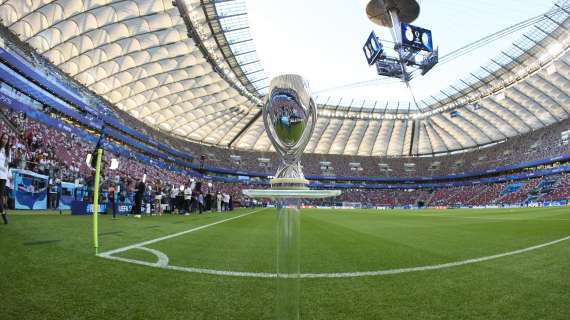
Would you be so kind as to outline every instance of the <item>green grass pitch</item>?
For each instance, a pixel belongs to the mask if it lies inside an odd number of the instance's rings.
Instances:
[[[9,225],[0,225],[0,319],[272,319],[274,314],[275,279],[226,276],[171,270],[96,257],[92,247],[91,218],[54,214],[11,213]],[[301,319],[570,319],[570,239],[537,249],[470,264],[396,274],[354,277],[302,279]],[[302,211],[301,259],[303,273],[344,273],[388,270],[439,265],[511,252],[570,237],[570,208],[529,209],[515,209],[388,211],[307,209]],[[101,253],[218,222],[233,217],[237,218],[144,246],[164,253],[172,266],[239,272],[274,273],[275,214],[272,208],[237,217],[254,210],[239,209],[229,214],[211,213],[201,215],[111,219],[105,215],[100,218]],[[117,257],[152,263],[158,259],[152,252],[132,249],[116,254]]]

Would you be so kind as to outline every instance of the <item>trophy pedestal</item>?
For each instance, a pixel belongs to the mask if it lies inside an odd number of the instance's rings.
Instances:
[[[276,308],[276,319],[283,320],[299,319],[300,275],[300,207],[302,199],[319,199],[337,196],[341,193],[339,190],[317,190],[285,189],[251,190],[243,190],[243,194],[251,198],[260,199],[269,199],[274,200],[276,205],[277,233],[276,251],[277,283]]]
[[[274,178],[270,180],[271,187],[272,186],[271,190],[308,190],[309,181],[303,178]]]

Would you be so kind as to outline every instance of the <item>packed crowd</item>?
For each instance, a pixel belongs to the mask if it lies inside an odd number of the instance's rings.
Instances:
[[[234,203],[245,202],[241,190],[253,187],[247,184],[229,183],[221,184],[191,179],[185,170],[171,166],[159,166],[158,162],[152,163],[142,163],[132,158],[123,157],[106,151],[103,158],[102,183],[102,194],[107,198],[110,190],[122,196],[135,191],[143,176],[146,176],[144,197],[145,202],[158,204],[153,207],[158,213],[164,210],[185,213],[210,209],[219,210],[233,208]],[[4,122],[0,127],[1,131],[8,134],[11,148],[10,157],[10,167],[29,170],[50,176],[50,187],[61,181],[73,182],[84,185],[91,185],[92,170],[84,158],[94,150],[94,144],[83,140],[73,134],[55,129],[29,119],[25,115],[2,111],[5,117],[16,131],[10,130]],[[421,205],[430,206],[463,205],[477,206],[489,204],[510,203],[523,203],[530,192],[537,186],[539,179],[534,179],[524,183],[516,192],[504,193],[508,183],[504,183],[426,190],[344,189],[342,195],[327,202],[336,204],[346,202],[359,203],[370,206],[384,206],[388,207]],[[567,199],[570,195],[570,179],[568,174],[561,177],[551,192],[542,196],[542,200],[556,200]],[[115,169],[111,169],[111,159],[118,159],[119,166]]]
[[[441,176],[459,173],[477,171],[565,154],[570,151],[568,137],[570,119],[559,123],[515,137],[494,145],[451,155],[428,157],[408,157],[390,158],[313,154],[304,154],[302,159],[305,175],[412,177],[425,176]],[[249,185],[237,184],[218,184],[191,180],[184,168],[155,163],[143,163],[132,158],[106,152],[103,159],[102,186],[104,193],[114,189],[118,193],[133,192],[145,176],[145,199],[159,200],[170,210],[187,211],[214,203],[214,207],[230,207],[222,203],[244,200],[240,190]],[[50,189],[60,181],[66,181],[84,185],[91,185],[92,169],[86,164],[85,157],[94,150],[94,145],[70,133],[54,129],[26,118],[25,114],[16,114],[3,110],[4,117],[10,124],[0,122],[0,131],[9,135],[10,155],[10,167],[29,170],[49,176]],[[538,183],[536,179],[523,183],[522,187],[514,192],[505,192],[508,183],[427,190],[410,190],[348,189],[330,202],[352,202],[386,206],[399,206],[423,204],[433,206],[454,204],[465,205],[479,205],[497,203],[523,203],[532,192],[536,192]],[[186,141],[154,130],[122,111],[108,109],[110,113],[115,113],[130,127],[174,149],[193,155],[195,162],[203,161],[206,166],[235,169],[243,171],[273,173],[279,164],[275,152],[262,153],[207,146]],[[550,200],[567,199],[570,193],[568,175],[563,175],[556,183],[551,192],[540,194],[539,199]],[[58,81],[66,81],[67,77],[55,68],[46,68],[46,75],[55,74]],[[49,113],[49,107],[32,100],[31,103]],[[69,87],[82,92],[81,85],[70,81]],[[119,168],[111,169],[111,159],[119,160]],[[37,56],[29,61],[43,61],[41,56]],[[39,69],[50,65],[44,60]],[[32,50],[23,55],[36,55]],[[149,146],[145,141],[139,141],[144,145]],[[118,140],[112,142],[122,145]]]
[[[92,185],[92,169],[87,165],[86,157],[94,151],[95,145],[82,139],[71,133],[60,131],[27,118],[25,114],[9,112],[2,110],[4,116],[10,125],[0,121],[0,132],[8,135],[10,150],[9,168],[27,170],[48,176],[50,186],[57,186],[60,181],[73,182],[80,185]],[[145,177],[145,184],[148,190],[144,198],[153,199],[167,198],[174,194],[177,199],[179,192],[182,196],[184,202],[176,202],[176,207],[180,212],[198,209],[196,205],[188,206],[188,200],[194,200],[197,204],[200,190],[195,190],[193,194],[183,195],[182,191],[197,183],[180,168],[159,166],[158,163],[152,164],[145,164],[136,160],[105,151],[102,161],[101,183],[102,195],[106,198],[109,189],[112,185],[116,191],[124,197],[135,190],[139,182]],[[223,199],[240,197],[240,190],[234,186],[213,183],[205,184],[202,190],[203,196],[210,194],[217,199],[218,192]],[[111,159],[116,159],[120,165],[115,169],[111,168]],[[174,202],[166,202],[171,204],[170,208],[174,207]],[[16,128],[16,131],[10,129],[9,127]]]
[[[543,200],[546,201],[554,201],[562,199],[570,199],[570,174],[566,174],[561,177],[561,178],[551,191],[548,194],[544,195]]]
[[[570,141],[562,138],[562,133],[570,130],[570,120],[566,120],[557,124],[521,135],[491,146],[476,149],[457,154],[428,157],[399,157],[395,158],[313,154],[303,154],[301,161],[306,175],[330,175],[346,177],[357,176],[413,177],[422,176],[442,176],[467,172],[479,172],[501,166],[511,165],[534,160],[540,160],[564,154],[570,153]],[[253,172],[273,172],[278,165],[278,159],[274,152],[267,153],[253,152],[221,148],[214,148],[187,142],[188,151],[196,155],[206,155],[206,165],[216,167],[229,168]],[[269,166],[264,162],[259,159],[269,159]]]
[[[520,188],[510,192],[509,187],[512,183],[508,182],[489,184],[480,184],[467,186],[431,189],[407,190],[371,189],[359,190],[346,189],[341,196],[330,200],[330,202],[349,202],[360,203],[367,206],[382,206],[391,207],[414,206],[444,207],[453,206],[483,206],[488,205],[523,204],[531,202],[559,201],[570,200],[570,173],[550,177],[554,182],[548,190],[539,190],[538,186],[543,178],[536,178],[525,181],[513,183],[521,184]]]
[[[302,161],[306,175],[353,176],[376,176],[399,177],[440,176],[463,172],[482,171],[505,165],[510,165],[532,160],[538,160],[570,152],[570,141],[561,139],[561,133],[570,130],[570,119],[514,137],[492,146],[479,148],[456,154],[432,157],[372,157],[314,154],[304,154]],[[272,173],[278,165],[278,160],[274,152],[256,152],[212,147],[190,142],[154,129],[123,111],[110,108],[104,104],[98,104],[98,108],[106,109],[106,113],[113,114],[128,126],[174,149],[194,156],[194,161],[198,162],[205,155],[205,164],[214,167],[226,168],[254,172]],[[25,43],[21,41],[6,28],[0,28],[0,33],[4,39],[9,39],[8,45],[40,70],[44,71],[47,76],[64,84],[72,90],[86,96],[91,95],[82,85],[71,79]],[[349,163],[358,164],[358,167],[350,166]],[[259,161],[260,158],[268,161]]]

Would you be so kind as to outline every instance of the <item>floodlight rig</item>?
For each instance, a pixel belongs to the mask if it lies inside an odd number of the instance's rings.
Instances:
[[[397,53],[396,57],[388,56],[381,41],[372,31],[363,49],[369,65],[376,65],[378,75],[401,79],[407,84],[412,79],[413,71],[420,70],[423,76],[438,63],[438,50],[433,48],[431,31],[410,24],[419,16],[420,8],[416,0],[370,0],[366,7],[366,12],[369,19],[374,23],[391,29],[394,43],[394,49]],[[408,72],[408,67],[415,70]]]

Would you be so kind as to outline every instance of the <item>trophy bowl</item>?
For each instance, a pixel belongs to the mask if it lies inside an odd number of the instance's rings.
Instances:
[[[307,82],[299,75],[282,75],[272,79],[266,102],[263,107],[263,119],[269,138],[276,150],[280,160],[280,164],[274,177],[271,181],[272,187],[285,189],[298,188],[306,188],[308,182],[304,177],[300,160],[303,151],[309,141],[315,127],[317,115],[316,105],[310,95]]]

